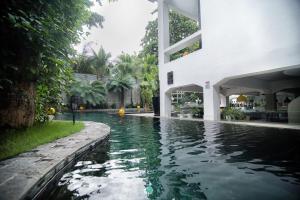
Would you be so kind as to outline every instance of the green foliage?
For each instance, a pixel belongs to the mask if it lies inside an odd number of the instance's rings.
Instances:
[[[111,75],[113,76],[108,80],[107,87],[109,91],[118,92],[123,92],[125,90],[131,89],[134,83],[134,80],[130,74],[125,74],[125,75],[119,72],[116,72],[115,70],[115,74]]]
[[[88,103],[93,105],[94,106],[98,105],[96,104],[104,103],[106,94],[106,90],[103,84],[99,81],[95,81],[91,84],[90,84],[86,82],[80,82],[76,81],[72,83],[70,91],[70,94],[73,95],[81,97],[82,100],[84,104],[87,104]]]
[[[175,12],[171,11],[169,17],[170,15],[170,43],[171,45],[183,39],[192,34],[198,30],[198,27],[196,22],[182,15]],[[142,52],[142,55],[148,55],[146,54],[154,55],[158,58],[158,21],[157,19],[149,22],[146,28],[146,32],[141,44],[143,48]],[[184,52],[190,49],[184,49],[180,51],[180,55]],[[190,48],[192,49],[197,48],[197,46],[193,47]],[[179,54],[175,54],[174,57],[175,57]]]
[[[43,124],[39,124],[27,129],[23,130],[19,130],[17,131],[11,130],[5,133],[0,134],[0,160],[14,156],[20,153],[28,151],[42,144],[48,143],[55,140],[72,134],[78,132],[84,128],[84,124],[81,122],[77,122],[74,126],[71,121],[53,121]]]
[[[129,75],[129,74],[133,76],[134,78],[137,68],[136,63],[134,62],[136,58],[137,57],[133,56],[124,53],[119,56],[118,56],[116,64],[116,68],[119,72],[120,73],[124,75]]]
[[[222,111],[222,115],[224,119],[229,118],[232,120],[243,120],[247,117],[245,115],[241,110],[229,107],[227,107]]]
[[[103,18],[97,14],[89,12],[89,6],[92,5],[90,1],[84,0],[63,1],[57,0],[50,1],[44,0],[35,1],[31,0],[15,1],[2,1],[1,9],[2,17],[0,18],[1,50],[1,79],[7,79],[13,82],[22,80],[29,81],[38,81],[42,74],[46,73],[50,78],[60,70],[62,61],[69,61],[68,56],[73,53],[73,48],[71,45],[79,41],[81,35],[83,34],[82,25],[89,23],[89,25],[101,25]],[[2,83],[2,87],[8,86]]]
[[[193,92],[185,92],[182,99],[181,99],[179,103],[182,104],[186,103],[187,102],[197,102],[195,101],[201,98],[199,97],[201,97],[199,93]]]
[[[34,83],[37,89],[36,102],[37,107],[36,112],[36,121],[45,121],[45,113],[48,106],[59,102],[59,95],[63,90],[70,78],[69,74],[71,70],[71,59],[68,58],[74,54],[73,44],[79,42],[81,36],[85,34],[82,27],[83,25],[94,26],[102,26],[103,17],[96,13],[91,12],[88,8],[94,4],[89,0],[74,0],[70,1],[52,0],[24,0],[20,1],[14,0],[5,0],[1,2],[0,33],[0,41],[1,45],[0,58],[0,90],[4,90],[3,94],[8,93],[15,87],[21,83],[28,82]]]
[[[135,66],[133,60],[131,56],[127,54],[123,54],[118,57],[117,63],[110,71],[110,78],[107,83],[107,87],[109,91],[112,91],[117,92],[121,94],[121,107],[124,107],[125,95],[125,91],[131,89],[133,86],[135,82],[135,77],[134,79],[135,73]]]
[[[157,92],[159,83],[158,80],[158,69],[157,64],[156,66],[157,61],[156,57],[153,55],[146,55],[142,60],[142,69],[140,88],[141,86],[141,96],[144,103],[147,107],[150,107],[152,103],[152,98],[155,94]]]
[[[91,64],[91,59],[90,59],[87,57],[83,55],[79,55],[73,59],[73,68],[74,72],[80,73],[91,74],[96,74],[94,67]]]
[[[57,111],[60,106],[61,108],[62,97],[63,99],[62,94],[63,92],[67,93],[67,89],[72,79],[72,71],[67,62],[64,63],[66,64],[62,64],[60,69],[59,69],[58,73],[54,74],[50,77],[46,74],[44,72],[44,75],[38,80],[36,90],[36,97],[35,102],[36,106],[35,111],[35,121],[40,123],[48,120],[47,112],[48,108],[53,107],[54,107]]]
[[[105,75],[109,74],[109,70],[107,66],[108,65],[108,61],[111,56],[111,54],[110,53],[106,53],[102,46],[101,47],[97,54],[94,50],[93,52],[93,56],[91,58],[87,58],[89,59],[92,66],[95,70],[97,76],[97,80],[99,80],[99,78],[104,76]]]
[[[93,74],[97,75],[97,80],[104,77],[104,76],[109,74],[109,70],[111,63],[109,63],[109,59],[111,56],[111,54],[106,52],[105,51],[102,46],[101,47],[98,52],[92,51],[93,55],[92,56],[88,56],[84,54],[83,55],[79,55],[73,59],[73,68],[75,72],[80,73]]]
[[[203,118],[204,113],[204,109],[200,107],[193,107],[192,110],[193,117],[198,118]]]

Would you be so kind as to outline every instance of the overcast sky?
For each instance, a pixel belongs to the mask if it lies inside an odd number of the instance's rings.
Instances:
[[[157,7],[156,3],[152,3],[147,0],[119,0],[115,2],[108,3],[108,1],[104,0],[101,7],[96,3],[92,10],[104,16],[105,20],[103,24],[103,28],[92,28],[89,36],[82,40],[82,42],[75,47],[78,52],[81,53],[84,45],[89,42],[93,42],[92,47],[93,49],[98,50],[100,47],[102,45],[106,51],[111,53],[113,59],[119,55],[123,52],[132,54],[139,51],[141,49],[140,44],[143,37],[145,33],[145,28],[148,22],[156,18],[157,13],[153,14],[152,13]]]

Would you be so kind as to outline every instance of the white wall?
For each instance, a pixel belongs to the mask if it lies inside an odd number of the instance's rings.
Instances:
[[[295,99],[288,104],[288,113],[289,123],[295,123],[300,124],[300,95],[299,97]]]
[[[194,84],[204,86],[206,81],[210,81],[211,87],[226,77],[235,76],[269,70],[274,70],[284,68],[292,68],[299,67],[300,61],[300,0],[294,0],[201,0],[202,26],[202,49],[180,59],[164,64],[160,61],[160,84],[161,94],[173,87],[177,87],[181,85]],[[206,119],[216,119],[213,109],[207,108],[211,105],[205,103],[206,107],[205,112]],[[167,72],[174,71],[174,85],[167,85]],[[213,86],[208,90],[204,90],[204,97],[206,92],[211,94],[206,98],[211,98],[213,93]],[[163,117],[166,114],[162,112]],[[213,99],[212,103],[216,102]]]

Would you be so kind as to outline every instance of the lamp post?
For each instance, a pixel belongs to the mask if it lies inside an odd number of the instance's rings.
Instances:
[[[73,126],[75,123],[75,110],[77,110],[80,99],[78,96],[73,96],[75,95],[71,96],[70,102],[73,118]]]

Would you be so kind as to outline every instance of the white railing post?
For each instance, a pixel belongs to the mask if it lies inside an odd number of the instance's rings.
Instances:
[[[169,47],[170,43],[169,28],[169,8],[167,4],[164,0],[158,0],[158,40],[159,60],[159,64],[160,66],[164,64],[165,63],[169,62],[169,55],[166,55],[165,53],[165,49]]]

